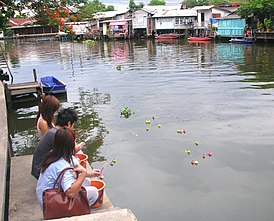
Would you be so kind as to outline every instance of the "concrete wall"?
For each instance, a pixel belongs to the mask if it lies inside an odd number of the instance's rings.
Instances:
[[[7,117],[6,104],[5,97],[4,86],[2,82],[0,82],[0,120],[1,124],[0,131],[0,180],[1,178],[0,185],[0,220],[4,220],[5,209],[6,193],[6,180],[8,161],[8,149],[9,145],[8,140],[8,136]]]

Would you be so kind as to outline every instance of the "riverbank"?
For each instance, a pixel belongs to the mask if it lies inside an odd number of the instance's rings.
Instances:
[[[8,149],[9,145],[8,138],[7,115],[4,88],[2,83],[0,83],[0,112],[2,113],[0,116],[0,123],[1,121],[0,132],[1,136],[0,137],[0,179],[1,177],[0,186],[0,213],[1,220],[5,220],[7,218],[6,203],[7,184],[6,179],[8,171],[9,163],[9,153]]]
[[[0,87],[0,110],[2,113],[0,117],[1,122],[0,131],[1,135],[0,142],[1,147],[0,152],[0,175],[1,179],[0,184],[0,192],[1,220],[22,221],[29,220],[27,221],[36,220],[43,220],[43,214],[37,202],[35,194],[36,179],[30,175],[31,167],[32,155],[10,157],[9,150],[6,103],[3,84],[1,82]],[[106,221],[110,220],[115,221],[136,221],[137,219],[131,211],[127,209],[123,209],[113,206],[106,194],[104,196],[103,205],[99,208],[91,210],[91,214],[69,218],[57,219],[60,220],[75,220],[84,221],[86,220],[93,221],[97,220]]]

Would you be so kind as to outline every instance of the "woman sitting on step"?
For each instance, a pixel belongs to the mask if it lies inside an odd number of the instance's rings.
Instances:
[[[83,167],[82,167],[74,156],[75,148],[75,133],[69,128],[59,128],[54,136],[53,149],[47,156],[44,160],[41,165],[40,175],[37,183],[36,190],[36,195],[40,205],[43,209],[43,192],[44,190],[53,188],[55,181],[62,170],[68,167],[74,167],[74,172],[70,170],[66,171],[62,180],[61,185],[63,190],[67,196],[73,198],[79,191],[82,185],[86,189],[89,205],[93,205],[96,201],[98,197],[98,192],[97,188],[90,185],[90,182],[83,182],[87,181],[86,177],[97,177],[101,174],[99,169],[95,169],[88,171]],[[75,172],[79,173],[78,178],[75,178]]]
[[[54,127],[54,115],[59,108],[60,106],[60,101],[54,96],[52,95],[42,96],[42,101],[39,106],[39,109],[36,120],[37,132],[38,132],[39,140],[50,128]]]

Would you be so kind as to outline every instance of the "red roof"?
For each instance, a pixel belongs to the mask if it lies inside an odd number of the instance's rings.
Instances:
[[[9,27],[16,27],[20,26],[33,25],[33,23],[37,20],[34,20],[30,18],[10,18],[9,21]]]

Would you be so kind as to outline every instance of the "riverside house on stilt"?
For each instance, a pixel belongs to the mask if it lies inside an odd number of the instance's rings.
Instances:
[[[11,37],[16,38],[33,37],[52,36],[57,36],[58,34],[58,27],[44,26],[43,26],[36,24],[36,20],[29,18],[10,18],[9,21],[9,26],[7,29],[11,31]]]

